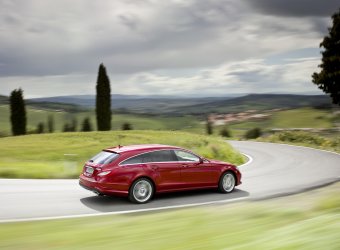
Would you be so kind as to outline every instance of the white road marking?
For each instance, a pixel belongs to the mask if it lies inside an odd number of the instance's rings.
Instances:
[[[241,153],[248,158],[248,161],[247,162],[243,164],[238,166],[239,167],[243,167],[252,163],[253,162],[253,158],[251,156],[244,153]]]

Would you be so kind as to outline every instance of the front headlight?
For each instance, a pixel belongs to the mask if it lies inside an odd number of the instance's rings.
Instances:
[[[98,176],[104,176],[110,173],[112,171],[106,171],[99,173]]]

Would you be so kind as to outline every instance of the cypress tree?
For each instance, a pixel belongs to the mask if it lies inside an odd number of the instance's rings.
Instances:
[[[26,133],[26,125],[27,121],[26,118],[26,114],[25,103],[23,97],[23,92],[21,88],[12,91],[10,97],[10,117],[12,132],[13,135],[25,135]]]
[[[40,134],[44,133],[45,127],[44,129],[44,124],[45,123],[42,122],[38,123],[36,131],[39,135]]]
[[[333,25],[329,29],[329,35],[324,37],[323,41],[320,43],[320,47],[324,47],[324,51],[321,52],[322,56],[322,61],[319,67],[321,68],[321,72],[317,73],[313,73],[312,78],[313,83],[315,84],[326,93],[329,94],[334,104],[340,104],[340,8],[332,17]]]
[[[69,123],[65,122],[67,123],[64,123],[63,128],[63,132],[72,132],[72,127]]]
[[[213,134],[213,127],[212,122],[208,119],[210,118],[207,118],[206,123],[206,133],[209,135]]]
[[[111,96],[110,83],[109,79],[107,75],[105,66],[102,64],[100,64],[98,74],[96,89],[96,113],[97,127],[99,131],[104,131],[111,130]]]
[[[71,132],[76,132],[77,130],[77,123],[78,125],[77,120],[75,117],[72,119],[72,122],[70,126],[71,130]]]
[[[54,117],[53,115],[49,115],[47,121],[48,132],[51,133],[55,132],[54,131]]]
[[[92,131],[92,126],[90,120],[91,119],[87,117],[83,120],[82,127],[81,131],[86,132]]]

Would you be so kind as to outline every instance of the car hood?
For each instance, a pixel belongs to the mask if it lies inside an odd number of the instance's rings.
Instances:
[[[217,160],[209,160],[209,162],[214,164],[229,165],[233,165],[230,163]]]

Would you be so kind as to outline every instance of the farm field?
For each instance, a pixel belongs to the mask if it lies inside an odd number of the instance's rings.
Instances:
[[[124,123],[130,123],[133,129],[138,130],[182,130],[187,131],[196,130],[200,131],[200,128],[203,128],[196,117],[188,115],[180,116],[161,116],[142,114],[119,114],[113,113],[112,120],[112,130],[120,130]],[[47,123],[47,119],[49,115],[53,115],[55,123],[55,132],[61,132],[65,123],[71,123],[74,118],[77,122],[77,130],[81,130],[81,124],[84,118],[89,117],[94,130],[96,127],[95,111],[78,112],[70,113],[71,112],[59,111],[43,110],[31,107],[27,107],[27,130],[31,132],[35,130],[39,122]],[[10,122],[9,105],[0,105],[0,135],[10,135]]]
[[[322,110],[311,108],[300,108],[298,109],[284,110],[275,112],[267,118],[262,120],[244,121],[231,123],[228,127],[232,130],[233,136],[238,137],[242,137],[245,132],[250,129],[257,127],[263,130],[277,129],[300,128],[322,128],[326,129],[334,127],[334,116],[330,110]]]
[[[339,123],[339,116],[334,116],[330,110],[323,110],[312,108],[298,108],[296,109],[284,110],[273,112],[268,118],[261,120],[255,120],[235,121],[226,125],[232,131],[232,137],[238,138],[242,138],[246,131],[253,128],[258,127],[264,130],[298,128],[321,128],[326,129],[334,127],[336,122]],[[205,120],[203,116],[185,115],[175,115],[177,116],[163,115],[133,114],[119,114],[113,112],[112,121],[112,130],[121,130],[123,123],[129,123],[134,130],[165,130],[170,131],[177,130],[200,134],[205,134]],[[81,123],[85,117],[89,117],[95,130],[96,124],[95,114],[93,110],[77,112],[72,112],[45,110],[35,108],[29,106],[27,109],[28,131],[34,132],[39,122],[47,123],[47,116],[53,115],[55,122],[55,132],[61,132],[65,123],[71,123],[74,118],[77,122],[77,130],[81,130]],[[10,135],[9,109],[8,105],[0,105],[0,135]],[[219,135],[220,130],[225,126],[214,126],[214,134]]]

